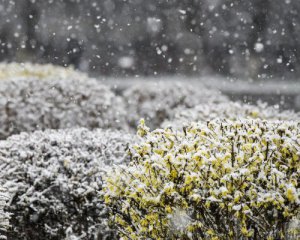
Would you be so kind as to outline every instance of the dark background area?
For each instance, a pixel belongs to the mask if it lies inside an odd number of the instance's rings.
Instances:
[[[125,76],[140,75],[144,76],[181,74],[188,75],[211,75],[215,74],[245,79],[275,79],[294,80],[299,77],[300,71],[299,53],[300,49],[300,0],[251,0],[247,1],[211,0],[83,0],[1,0],[0,5],[0,61],[15,61],[19,62],[28,61],[42,63],[52,63],[60,65],[73,65],[81,70],[96,74],[111,76]]]

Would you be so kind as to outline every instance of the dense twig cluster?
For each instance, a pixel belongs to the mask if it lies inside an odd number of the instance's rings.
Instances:
[[[174,131],[169,128],[162,130],[149,131],[142,121],[138,133],[145,139],[131,150],[131,164],[127,167],[115,167],[106,179],[107,184],[104,190],[106,204],[111,207],[111,220],[119,230],[120,236],[124,239],[257,239],[293,239],[300,227],[292,223],[299,217],[300,205],[300,190],[299,186],[300,170],[300,124],[296,122],[249,120],[228,121],[224,120],[216,120],[205,123],[194,123],[184,127],[182,131]]]
[[[216,91],[203,86],[200,92],[196,90],[191,86],[176,82],[138,83],[123,90],[119,97],[107,87],[93,79],[89,78],[84,74],[76,71],[71,68],[64,68],[51,65],[26,64],[9,63],[11,64],[0,64],[0,109],[2,113],[0,117],[0,138],[4,139],[12,135],[23,131],[28,132],[47,129],[63,129],[73,127],[101,128],[130,129],[135,131],[138,122],[141,117],[149,120],[151,128],[161,127],[162,122],[172,119],[175,115],[174,111],[178,108],[191,108],[199,104],[207,104],[227,102],[228,98]]]
[[[12,214],[11,219],[12,230],[8,232],[9,239],[111,239],[114,233],[107,225],[107,212],[103,203],[100,199],[100,192],[102,188],[102,175],[110,165],[128,162],[127,148],[136,138],[123,132],[108,130],[97,130],[77,129],[75,130],[48,130],[44,132],[38,131],[32,134],[24,133],[10,137],[5,141],[0,142],[0,183],[8,189],[12,198],[6,210]]]
[[[191,85],[173,81],[171,82],[165,81],[167,82],[147,83],[148,82],[138,83],[124,91],[123,95],[124,101],[127,104],[129,125],[136,128],[138,121],[142,118],[149,122],[151,130],[160,127],[163,121],[172,119],[174,115],[174,110],[179,107],[186,108],[191,108],[199,104],[227,102],[228,98],[216,90],[210,89],[204,86],[195,89]]]
[[[265,103],[259,102],[255,105],[244,104],[239,102],[222,102],[220,103],[214,103],[200,104],[192,108],[187,109],[187,108],[180,107],[174,110],[174,117],[170,120],[165,121],[162,125],[164,127],[170,127],[181,128],[185,125],[191,122],[195,122],[200,121],[205,122],[217,118],[221,118],[233,120],[237,120],[242,118],[253,119],[276,120],[300,120],[300,114],[290,110],[281,111],[273,106],[269,106]]]
[[[10,64],[0,66],[1,70],[0,77],[1,81],[0,88],[0,138],[4,139],[11,135],[24,131],[28,132],[41,129],[63,129],[73,127],[85,127],[90,129],[97,128],[114,128],[112,129],[126,128],[125,113],[125,108],[122,100],[118,97],[105,86],[93,79],[89,78],[70,69],[66,69],[49,65],[32,65],[28,64],[22,65]]]

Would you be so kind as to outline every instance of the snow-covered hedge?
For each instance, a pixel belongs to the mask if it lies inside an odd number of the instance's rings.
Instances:
[[[265,103],[259,102],[255,105],[244,104],[239,102],[228,102],[224,103],[215,103],[201,104],[189,109],[180,107],[174,110],[174,118],[166,121],[161,125],[164,127],[170,127],[181,128],[185,125],[191,122],[203,121],[204,122],[218,118],[222,118],[226,119],[235,120],[243,118],[253,119],[276,120],[300,120],[300,114],[289,110],[281,111],[273,106],[269,106]]]
[[[174,109],[180,107],[187,108],[191,108],[198,104],[205,103],[212,103],[227,102],[228,98],[216,90],[210,89],[205,86],[199,86],[198,84],[196,88],[193,84],[174,81],[162,81],[154,83],[150,82],[137,83],[127,89],[123,93],[124,100],[127,105],[128,114],[127,116],[129,123],[132,127],[136,128],[139,120],[143,117],[148,122],[151,129],[160,128],[163,121],[170,119],[174,116]]]
[[[131,150],[131,164],[127,167],[115,167],[106,179],[105,194],[104,198],[107,205],[111,207],[111,219],[118,229],[120,236],[124,239],[283,239],[292,239],[299,225],[293,223],[299,223],[300,199],[299,181],[300,177],[300,122],[249,120],[228,121],[224,120],[214,120],[206,123],[194,123],[186,127],[181,131],[174,131],[170,128],[156,130],[151,133],[142,121],[138,133],[145,139]]]
[[[6,188],[0,187],[0,240],[5,240],[7,239],[6,234],[6,232],[10,226],[9,220],[10,218],[10,214],[3,209],[7,206],[7,203],[9,199],[9,195]]]
[[[118,97],[105,86],[95,80],[87,77],[71,69],[65,69],[48,65],[33,65],[27,64],[23,65],[7,64],[1,66],[0,83],[0,138],[4,139],[9,136],[24,131],[28,132],[41,129],[61,129],[75,127],[85,127],[90,129],[97,128],[126,128],[125,113],[125,108],[122,100]]]
[[[89,78],[86,74],[75,70],[71,67],[67,67],[55,66],[51,64],[46,64],[40,65],[42,64],[24,63],[17,63],[13,62],[11,63],[0,63],[0,80],[2,80],[19,77],[36,77],[40,79],[51,78],[58,78],[62,79],[73,78]]]
[[[128,160],[127,146],[134,141],[135,137],[115,130],[99,130],[76,129],[74,130],[56,130],[38,131],[34,133],[24,133],[10,137],[6,140],[0,142],[0,183],[8,189],[13,198],[6,210],[12,214],[11,219],[12,231],[9,232],[9,239],[46,239],[111,239],[114,234],[107,226],[107,213],[99,194],[102,189],[102,175],[110,165],[123,163]]]

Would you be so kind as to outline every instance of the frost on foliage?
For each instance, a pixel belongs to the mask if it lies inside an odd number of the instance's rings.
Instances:
[[[9,136],[23,131],[27,132],[42,129],[58,129],[76,127],[86,127],[90,129],[97,128],[126,128],[125,119],[125,110],[120,98],[115,96],[107,87],[92,79],[69,69],[64,70],[63,68],[49,65],[25,65],[24,70],[21,65],[7,64],[7,71],[2,64],[1,75],[3,79],[0,82],[0,138],[4,139]]]
[[[159,127],[163,121],[172,118],[174,111],[177,107],[191,108],[198,104],[205,103],[212,103],[227,102],[229,99],[215,90],[209,89],[204,86],[195,88],[191,85],[173,81],[171,82],[160,82],[154,83],[152,82],[148,83],[146,82],[137,84],[125,90],[123,94],[124,100],[127,104],[128,114],[128,120],[130,125],[135,128],[138,122],[141,118],[145,118],[149,123],[151,129]]]
[[[119,231],[120,236],[124,239],[232,239],[236,240],[245,239],[295,239],[299,226],[293,227],[299,218],[300,204],[300,190],[299,186],[300,170],[300,122],[251,120],[214,120],[206,123],[193,123],[176,132],[170,128],[156,130],[151,133],[142,121],[138,133],[143,137],[143,141],[133,147],[131,151],[131,161],[128,167],[115,167],[105,179],[106,183],[104,199],[106,204],[111,207],[111,219]]]
[[[289,111],[287,110],[282,112],[275,108],[267,105],[266,103],[258,102],[257,105],[253,105],[245,104],[237,102],[228,102],[226,103],[217,103],[201,104],[189,109],[184,108],[180,107],[176,109],[174,114],[174,118],[166,121],[161,125],[164,127],[169,127],[182,128],[186,124],[193,122],[201,121],[205,122],[217,118],[222,118],[226,119],[235,120],[243,118],[253,119],[276,120],[300,120],[300,114],[293,111]]]
[[[7,204],[7,202],[9,199],[9,195],[6,188],[0,187],[0,240],[6,240],[6,232],[10,226],[9,220],[10,216],[9,213],[4,210]]]
[[[0,142],[0,181],[10,192],[13,198],[6,210],[12,213],[11,224],[13,228],[8,239],[40,239],[41,235],[45,239],[84,239],[111,239],[114,234],[107,226],[107,211],[99,197],[102,189],[102,176],[110,165],[123,163],[128,160],[127,146],[134,141],[134,137],[125,133],[114,130],[98,130],[76,129],[74,130],[48,130],[44,132],[38,131],[32,134],[26,133],[13,136],[4,141]]]

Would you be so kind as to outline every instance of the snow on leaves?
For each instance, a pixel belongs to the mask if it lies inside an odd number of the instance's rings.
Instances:
[[[3,209],[7,206],[7,203],[10,197],[6,188],[0,187],[0,238],[1,240],[5,240],[7,239],[6,234],[7,229],[10,227],[9,218],[10,220],[10,214]]]
[[[138,83],[133,86],[126,89],[123,94],[124,102],[127,103],[129,125],[135,128],[138,121],[142,118],[149,122],[151,130],[161,126],[161,123],[166,120],[170,120],[174,115],[174,110],[179,107],[186,108],[191,108],[198,104],[227,102],[228,98],[217,91],[212,89],[208,89],[205,85],[196,89],[189,85],[178,82],[171,81],[171,82],[165,81],[167,82],[147,83],[148,82]]]
[[[74,70],[72,67],[65,67],[55,66],[51,64],[43,64],[43,65],[28,63],[8,63],[10,64],[5,63],[1,63],[0,66],[0,79],[1,81],[7,79],[19,77],[40,78],[38,79],[53,78],[65,79],[70,78],[88,78],[88,77],[85,73]]]
[[[128,167],[115,167],[107,178],[107,185],[104,190],[106,204],[111,207],[111,219],[119,230],[120,235],[125,239],[273,239],[292,238],[293,234],[300,229],[294,223],[299,215],[300,198],[299,179],[300,135],[298,122],[250,120],[215,120],[205,123],[192,123],[181,130],[159,129],[152,132],[141,122],[139,133],[145,139],[131,150],[131,162]]]
[[[40,239],[41,235],[45,239],[73,239],[77,237],[81,239],[103,239],[108,236],[112,237],[115,233],[107,226],[107,211],[100,198],[100,193],[103,183],[102,176],[110,165],[123,163],[128,161],[127,146],[134,141],[135,137],[125,133],[114,130],[98,130],[90,131],[86,129],[76,129],[72,130],[48,130],[44,132],[38,131],[32,134],[24,133],[10,137],[5,141],[0,142],[0,181],[13,197],[7,209],[12,215],[11,223],[13,228],[9,233],[9,239]]]
[[[0,138],[4,139],[11,135],[24,131],[28,132],[41,129],[61,129],[75,127],[85,127],[90,129],[97,128],[111,128],[115,129],[126,128],[125,115],[125,109],[120,98],[115,96],[109,89],[98,82],[94,79],[88,78],[85,75],[68,68],[56,67],[50,65],[12,64],[2,64],[0,67],[0,109],[1,113],[0,120]]]
[[[194,107],[189,109],[180,107],[174,110],[174,117],[170,120],[165,121],[162,125],[164,128],[169,126],[177,128],[181,128],[187,123],[200,121],[204,122],[218,118],[224,118],[232,120],[237,120],[243,118],[253,119],[276,120],[296,120],[300,119],[300,114],[293,111],[281,111],[271,106],[269,106],[265,103],[259,102],[255,105],[244,104],[239,102],[222,102],[220,103],[215,103],[199,104]]]

